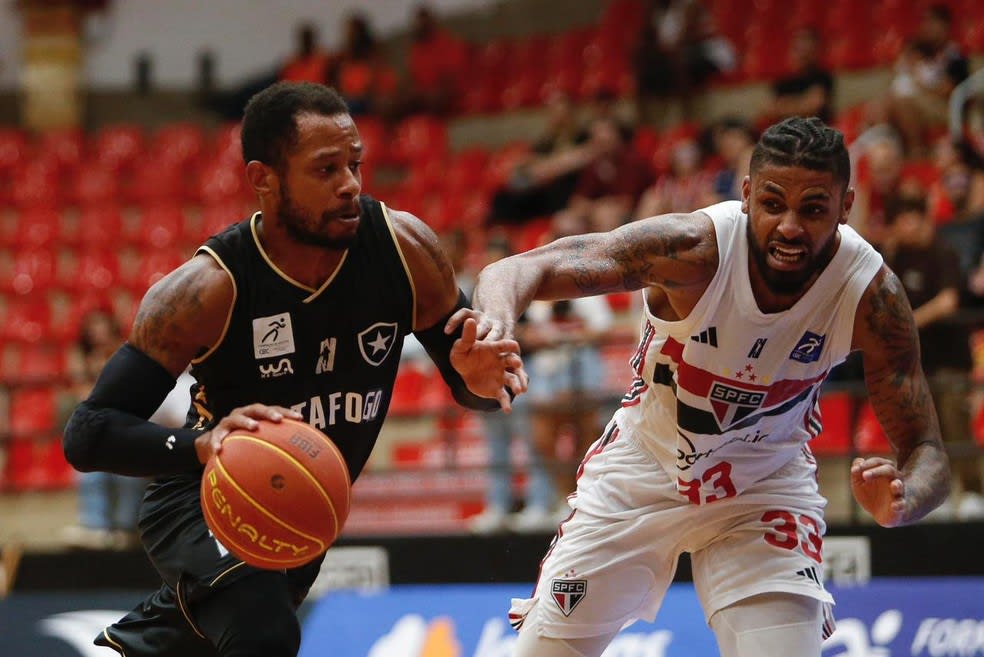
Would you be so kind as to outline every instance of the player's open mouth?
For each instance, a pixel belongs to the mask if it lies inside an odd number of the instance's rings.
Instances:
[[[780,264],[793,265],[800,263],[807,258],[808,252],[805,247],[784,245],[784,246],[774,245],[770,247],[768,252],[771,259]]]

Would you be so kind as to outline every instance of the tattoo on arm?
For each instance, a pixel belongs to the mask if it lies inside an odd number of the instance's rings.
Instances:
[[[938,503],[946,493],[948,476],[947,463],[942,447],[941,436],[931,393],[920,363],[919,337],[905,292],[898,278],[890,272],[882,276],[869,300],[864,318],[869,334],[867,341],[873,346],[865,350],[865,377],[870,399],[878,418],[897,453],[898,468],[906,475],[907,496],[913,501],[912,513],[918,518]]]
[[[662,217],[660,221],[643,221],[631,223],[603,237],[588,235],[570,237],[560,241],[564,260],[548,274],[547,282],[568,278],[586,296],[622,290],[627,291],[637,290],[650,285],[659,285],[663,287],[683,287],[686,283],[667,275],[667,268],[702,266],[709,265],[712,257],[699,228],[687,214],[672,217]]]

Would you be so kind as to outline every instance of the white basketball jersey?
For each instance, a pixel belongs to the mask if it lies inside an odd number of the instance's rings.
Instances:
[[[734,496],[781,468],[802,450],[805,443],[820,433],[819,389],[830,369],[844,360],[850,351],[855,313],[862,294],[882,264],[882,257],[849,226],[839,225],[840,244],[836,254],[803,297],[786,311],[769,314],[761,313],[754,298],[749,277],[747,218],[737,201],[728,201],[701,210],[713,220],[719,251],[718,271],[688,317],[675,322],[655,318],[646,306],[639,346],[631,361],[635,378],[616,415],[619,426],[629,429],[641,446],[652,452],[677,483],[678,491],[693,503],[702,504]]]

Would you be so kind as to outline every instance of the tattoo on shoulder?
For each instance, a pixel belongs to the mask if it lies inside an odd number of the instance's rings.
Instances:
[[[134,322],[130,341],[147,348],[168,348],[192,331],[194,323],[201,320],[205,304],[203,299],[210,277],[192,267],[180,267],[149,291],[142,302]]]

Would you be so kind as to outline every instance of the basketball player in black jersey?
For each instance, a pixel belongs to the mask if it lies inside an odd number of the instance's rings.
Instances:
[[[129,657],[294,657],[300,644],[300,630],[295,611],[317,575],[320,561],[288,572],[255,569],[235,559],[208,533],[198,499],[202,466],[232,430],[255,428],[257,419],[300,418],[325,431],[340,446],[354,480],[366,462],[388,409],[404,336],[412,331],[427,349],[460,404],[480,410],[510,409],[510,396],[526,391],[526,377],[514,340],[487,341],[477,334],[477,312],[458,333],[445,333],[446,319],[468,305],[434,233],[415,217],[360,194],[363,146],[345,103],[335,91],[321,85],[280,83],[258,93],[247,106],[241,132],[247,177],[259,200],[260,212],[209,239],[193,258],[155,285],[143,299],[128,342],[108,362],[90,397],[77,408],[65,429],[64,452],[75,468],[154,477],[139,514],[143,545],[163,581],[161,589],[95,640]],[[146,421],[190,362],[196,382],[187,427],[174,432]]]

